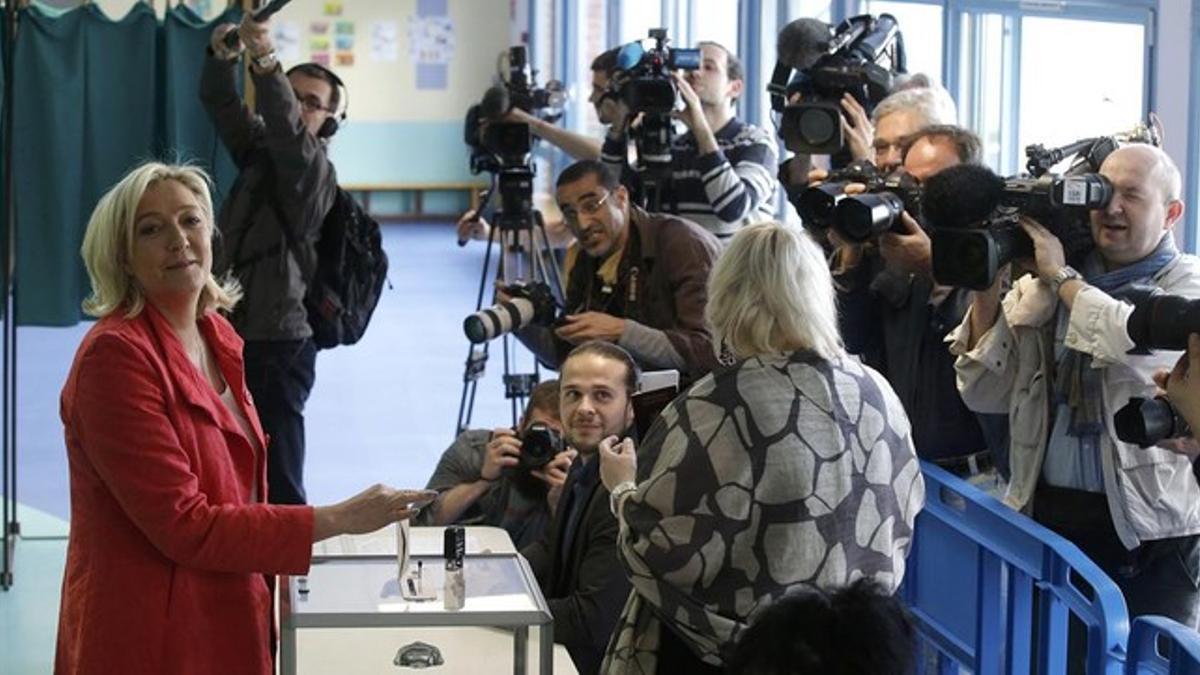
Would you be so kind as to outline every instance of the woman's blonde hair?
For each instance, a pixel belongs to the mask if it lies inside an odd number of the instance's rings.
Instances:
[[[196,197],[208,227],[210,243],[215,229],[208,176],[200,169],[192,166],[147,162],[132,170],[100,199],[89,220],[80,251],[91,281],[92,292],[83,302],[83,311],[100,319],[124,306],[126,319],[137,316],[144,307],[145,297],[129,270],[134,248],[134,220],[138,206],[146,191],[158,181],[173,180],[190,190]],[[218,281],[210,271],[199,299],[197,310],[199,315],[211,309],[231,310],[243,293],[233,276]]]
[[[802,229],[773,221],[743,227],[732,239],[718,261],[709,282],[706,318],[713,332],[714,344],[727,348],[738,358],[784,353],[799,349],[808,349],[829,360],[842,351],[831,273],[819,247]]]

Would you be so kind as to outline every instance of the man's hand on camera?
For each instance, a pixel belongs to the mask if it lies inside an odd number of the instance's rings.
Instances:
[[[476,210],[470,208],[458,221],[456,227],[457,242],[460,246],[464,245],[471,240],[487,240],[490,232],[490,226],[487,221],[477,214]]]
[[[271,34],[270,19],[260,22],[251,19],[251,14],[246,13],[238,27],[240,39],[252,59],[264,56],[274,50]]]
[[[847,93],[842,96],[840,103],[844,112],[840,115],[842,131],[846,141],[846,145],[855,160],[867,160],[872,159],[874,153],[873,144],[873,128],[870,119],[865,110],[854,97]]]
[[[671,74],[674,80],[681,99],[684,104],[684,109],[673,114],[676,118],[681,120],[695,135],[699,135],[702,129],[708,129],[708,124],[700,100],[694,89],[686,79],[677,72]]]
[[[1193,431],[1193,441],[1196,429],[1200,428],[1200,335],[1194,334],[1189,335],[1187,351],[1181,356],[1165,381],[1158,384],[1166,391],[1170,403],[1184,418]],[[1189,378],[1193,374],[1197,375],[1196,381]],[[1200,452],[1186,453],[1193,457]]]
[[[810,170],[807,177],[808,185],[815,186],[826,180],[830,173],[824,169],[816,168]]]
[[[225,45],[224,40],[227,34],[231,31],[237,30],[238,26],[231,23],[224,23],[217,26],[213,32],[210,41],[210,47],[214,55],[218,59],[231,61],[237,58],[241,53],[243,49],[243,44],[239,41],[232,49]]]
[[[1061,242],[1041,224],[1023,215],[1020,220],[1020,224],[1030,237],[1034,246],[1034,259],[1038,278],[1049,284],[1066,264],[1064,251]]]
[[[901,212],[900,221],[904,232],[886,232],[880,238],[880,253],[889,266],[904,271],[928,277],[932,276],[932,253],[931,240],[916,220],[906,212]]]
[[[519,461],[521,443],[512,429],[504,428],[499,428],[494,430],[491,438],[487,444],[483,464],[480,471],[480,478],[490,482],[499,479],[502,474],[503,469],[516,466]]]
[[[555,456],[542,470],[531,470],[530,474],[548,484],[547,501],[552,513],[556,508],[564,485],[571,466],[577,455],[577,451],[571,448],[567,448]]]
[[[623,333],[626,320],[605,313],[590,311],[578,314],[568,315],[564,318],[564,324],[555,330],[557,336],[572,344],[580,344],[595,339],[617,342]]]

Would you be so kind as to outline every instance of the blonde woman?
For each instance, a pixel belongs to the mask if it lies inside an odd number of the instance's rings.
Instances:
[[[399,491],[377,485],[333,507],[279,506],[265,504],[265,438],[245,385],[241,340],[217,310],[229,310],[241,295],[236,285],[216,280],[211,273],[212,207],[206,175],[195,168],[148,163],[133,170],[101,199],[89,222],[81,251],[93,286],[83,308],[99,319],[81,343],[62,393],[61,412],[70,467],[71,529],[61,603],[55,673],[271,673],[272,597],[264,574],[301,574],[308,570],[313,542],[336,534],[372,531],[409,515],[414,504],[433,498],[424,491]]]
[[[610,438],[600,447],[602,477],[620,524],[619,549],[634,587],[606,654],[605,673],[721,672],[733,643],[755,614],[791,590],[806,586],[835,587],[866,576],[892,592],[901,582],[915,515],[923,504],[924,490],[905,412],[884,378],[845,354],[838,334],[831,276],[820,250],[804,231],[774,221],[745,227],[733,237],[710,278],[707,319],[730,364],[701,379],[665,409],[635,453],[632,440]]]

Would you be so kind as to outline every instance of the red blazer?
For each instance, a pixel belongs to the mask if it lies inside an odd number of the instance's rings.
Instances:
[[[267,674],[273,671],[270,649],[272,598],[263,574],[304,574],[310,565],[313,525],[313,508],[250,503],[251,487],[257,483],[260,500],[266,493],[265,458],[258,454],[204,376],[190,362],[179,339],[159,312],[148,305],[135,319],[125,319],[120,311],[99,321],[82,340],[60,399],[70,471],[71,523],[58,631],[55,673],[188,674]],[[201,331],[264,449],[266,441],[246,388],[241,340],[223,317],[211,312],[200,321]]]

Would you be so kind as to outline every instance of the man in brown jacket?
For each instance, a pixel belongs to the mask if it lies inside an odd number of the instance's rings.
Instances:
[[[515,333],[548,366],[557,369],[573,346],[595,339],[613,342],[626,349],[643,369],[677,369],[685,381],[699,379],[716,365],[716,354],[704,320],[708,276],[721,249],[717,239],[695,223],[673,216],[646,212],[632,205],[627,191],[610,168],[598,160],[582,160],[566,168],[556,182],[556,200],[576,241],[568,251],[565,263],[566,316],[554,327],[531,325]]]

